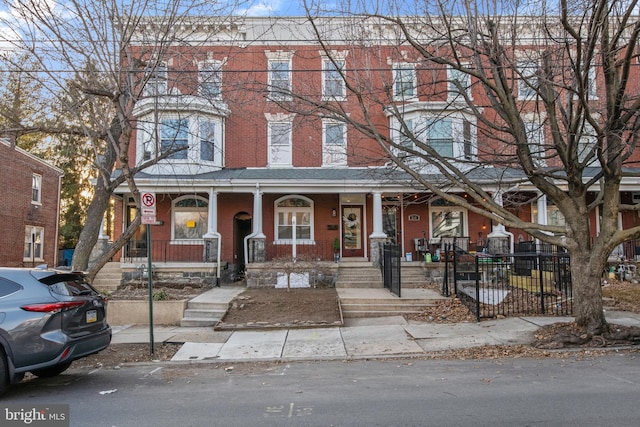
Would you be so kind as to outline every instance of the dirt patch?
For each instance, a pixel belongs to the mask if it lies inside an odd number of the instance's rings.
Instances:
[[[476,318],[462,302],[457,297],[453,297],[449,299],[437,301],[433,306],[423,310],[421,313],[408,314],[404,315],[405,319],[423,322],[440,323],[459,323],[463,322],[467,323],[472,322],[476,322]]]
[[[194,298],[204,292],[211,289],[209,286],[195,286],[175,284],[161,284],[153,287],[153,299],[157,301],[168,300],[188,300]],[[117,300],[148,300],[149,296],[148,286],[144,285],[127,285],[112,292],[108,295],[108,299]]]
[[[341,318],[337,293],[334,288],[295,288],[291,289],[261,288],[250,288],[234,298],[226,315],[218,325],[216,329],[236,329],[240,327],[280,327],[341,325]]]

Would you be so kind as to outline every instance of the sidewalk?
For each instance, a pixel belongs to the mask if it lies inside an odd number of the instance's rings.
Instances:
[[[519,317],[484,321],[477,323],[440,324],[407,321],[401,316],[345,319],[345,326],[302,329],[215,331],[210,327],[154,326],[154,341],[184,344],[171,361],[186,361],[311,360],[350,359],[391,356],[417,356],[427,352],[466,348],[487,345],[504,345],[527,344],[533,341],[533,334],[539,327],[553,323],[573,321],[572,317]],[[112,343],[150,343],[150,334],[148,325],[133,325],[121,327],[114,327]],[[627,312],[607,312],[607,321],[623,325],[640,326],[640,315]],[[214,298],[223,294],[211,290],[205,298]]]

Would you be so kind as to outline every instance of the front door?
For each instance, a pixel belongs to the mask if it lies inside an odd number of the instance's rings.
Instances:
[[[342,257],[364,257],[364,247],[362,221],[362,214],[363,210],[362,206],[356,206],[342,205]]]
[[[398,226],[399,206],[397,205],[383,205],[383,230],[387,237],[389,242],[395,244],[401,243],[401,238]]]

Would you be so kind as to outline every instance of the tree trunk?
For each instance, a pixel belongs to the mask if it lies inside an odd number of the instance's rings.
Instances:
[[[591,333],[595,335],[603,333],[607,329],[607,325],[604,315],[602,299],[601,279],[604,267],[603,263],[592,261],[600,257],[591,257],[589,251],[580,250],[577,254],[571,253],[571,268],[572,290],[574,298],[573,309],[576,323],[580,326],[586,328],[587,332]]]

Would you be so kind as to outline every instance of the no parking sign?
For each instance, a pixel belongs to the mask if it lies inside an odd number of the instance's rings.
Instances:
[[[143,192],[141,195],[141,206],[142,224],[154,225],[156,222],[156,200],[155,193]]]

